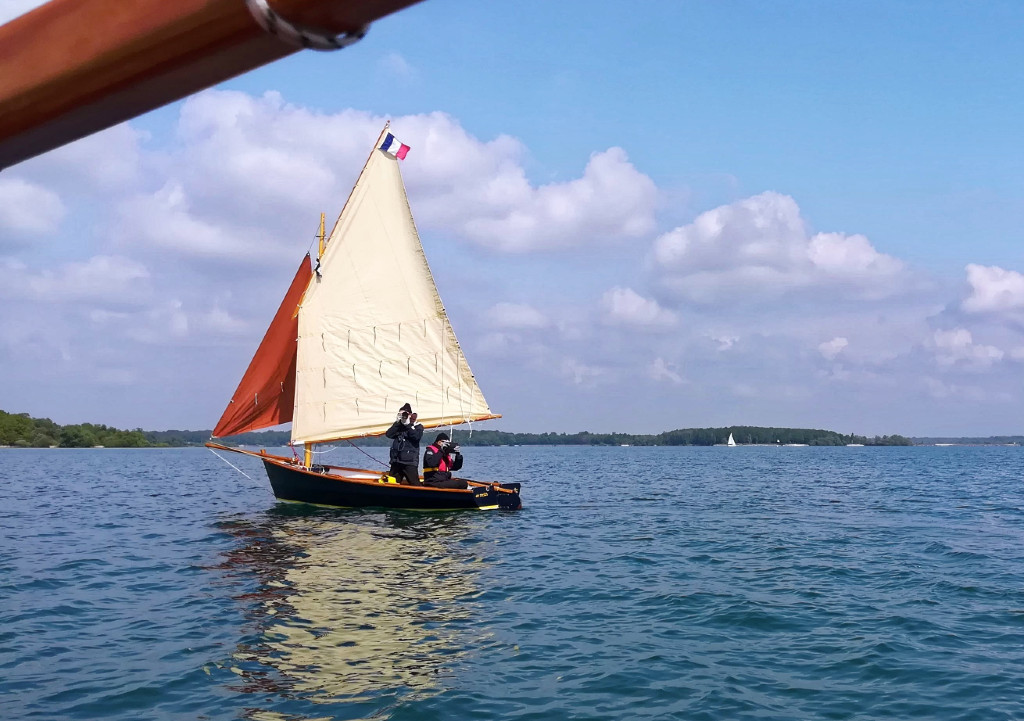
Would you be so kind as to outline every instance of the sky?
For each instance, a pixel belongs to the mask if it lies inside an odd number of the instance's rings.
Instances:
[[[215,425],[315,233],[321,211],[335,219],[385,119],[411,151],[402,168],[416,222],[454,329],[492,409],[505,417],[477,427],[522,431],[655,433],[676,428],[739,425],[827,428],[847,433],[922,436],[1024,434],[1024,145],[1024,4],[1016,2],[597,2],[578,0],[429,0],[375,23],[364,41],[334,54],[305,51],[0,173],[0,408],[66,423],[93,422],[122,427],[203,429]],[[0,21],[40,3],[0,0]]]

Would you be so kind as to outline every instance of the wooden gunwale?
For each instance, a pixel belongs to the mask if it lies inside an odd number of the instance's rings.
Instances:
[[[326,475],[303,467],[301,463],[290,457],[267,453],[263,450],[256,452],[232,447],[208,441],[205,446],[212,449],[228,451],[271,461],[297,471],[322,478]],[[376,480],[369,480],[336,474],[327,474],[326,477],[345,481],[347,483],[356,483],[378,487],[388,487],[393,486],[408,490],[432,491],[441,491],[460,494],[471,493],[470,489],[456,489],[438,488],[430,486],[414,486],[395,484],[383,484]],[[491,488],[499,492],[508,493],[514,493],[514,491],[504,488],[497,482],[482,482],[464,478],[470,486]],[[317,466],[334,470],[364,473],[378,473],[370,469],[365,469],[324,464],[316,464]]]

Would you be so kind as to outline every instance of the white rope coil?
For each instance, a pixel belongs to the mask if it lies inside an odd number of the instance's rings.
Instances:
[[[292,24],[281,16],[269,6],[268,0],[245,0],[245,4],[253,17],[263,30],[292,45],[304,48],[325,51],[339,50],[355,43],[362,39],[368,31],[369,25],[364,26],[354,33],[346,33],[339,35],[330,35]]]

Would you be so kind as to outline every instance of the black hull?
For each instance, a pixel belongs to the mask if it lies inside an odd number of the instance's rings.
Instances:
[[[338,507],[367,507],[422,510],[448,510],[463,509],[490,510],[494,509],[515,510],[521,508],[519,483],[472,485],[466,490],[409,486],[348,478],[332,474],[313,471],[286,463],[264,458],[264,464],[275,496],[282,500]]]

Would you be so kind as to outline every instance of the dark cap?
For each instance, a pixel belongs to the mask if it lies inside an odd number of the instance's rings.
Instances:
[[[411,413],[412,411],[411,405],[409,403],[405,403],[399,410]]]
[[[435,439],[433,443],[437,443],[441,441],[446,441],[450,440],[449,434],[443,432],[438,434]]]

